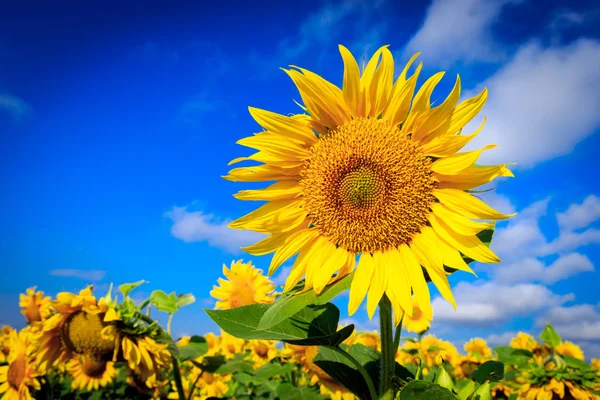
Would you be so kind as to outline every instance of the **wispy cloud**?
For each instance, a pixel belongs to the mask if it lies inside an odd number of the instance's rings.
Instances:
[[[62,277],[70,277],[92,282],[101,281],[106,276],[106,271],[102,270],[94,270],[72,269],[53,269],[49,271],[49,275],[53,276]]]
[[[479,148],[488,143],[498,144],[497,148],[482,155],[481,163],[517,162],[517,168],[531,168],[545,161],[571,153],[575,146],[596,131],[600,126],[600,69],[595,66],[600,65],[600,42],[596,40],[581,39],[566,46],[543,47],[539,42],[532,42],[523,46],[509,62],[479,86],[476,91],[465,94],[470,96],[484,87],[489,88],[489,101],[481,114],[488,117],[484,135],[475,138],[468,148]],[[469,132],[481,123],[479,117],[464,129]]]
[[[427,65],[432,64],[438,67],[446,68],[458,61],[462,61],[466,63],[477,61],[493,62],[502,60],[506,55],[505,51],[492,37],[491,28],[500,15],[502,7],[510,1],[504,0],[434,0],[428,9],[422,26],[406,45],[403,58],[407,58],[417,52],[422,52],[424,61]]]
[[[31,112],[31,108],[22,98],[6,93],[0,93],[0,110],[4,110],[12,115],[15,120],[19,120]]]
[[[228,108],[228,104],[216,97],[210,95],[208,91],[203,91],[191,97],[184,102],[180,108],[176,116],[177,121],[185,124],[194,125],[194,126],[198,124],[206,114],[210,114],[220,110]]]
[[[189,212],[186,207],[173,207],[173,209],[165,213],[166,217],[170,218],[173,222],[171,229],[171,234],[175,237],[182,240],[187,243],[196,242],[205,242],[214,247],[224,250],[233,254],[238,254],[241,252],[240,248],[251,244],[263,238],[263,235],[250,231],[235,230],[227,227],[230,220],[222,220],[212,214],[206,214],[200,211]]]
[[[560,306],[552,308],[543,314],[536,318],[536,325],[541,327],[548,323],[552,324],[559,334],[570,340],[585,340],[594,341],[600,344],[600,309],[596,306],[589,304],[580,304],[567,307]]]

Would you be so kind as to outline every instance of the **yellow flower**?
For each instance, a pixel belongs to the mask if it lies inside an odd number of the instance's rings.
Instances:
[[[565,398],[571,398],[577,400],[588,400],[593,399],[598,397],[592,397],[591,392],[583,388],[576,386],[573,382],[567,381],[565,381],[564,384],[568,389],[568,391],[571,396],[572,397],[565,396]]]
[[[492,353],[491,349],[487,346],[487,342],[483,339],[479,338],[472,338],[469,342],[465,343],[464,348],[468,356],[473,357],[479,359],[483,359],[491,357]]]
[[[564,341],[559,344],[555,349],[558,354],[563,355],[568,355],[577,359],[584,360],[584,354],[581,348],[575,344],[569,341]]]
[[[217,375],[207,372],[203,372],[200,378],[199,383],[200,389],[200,393],[203,399],[210,397],[222,397],[229,391],[229,387],[227,382],[231,379],[231,375]]]
[[[285,71],[297,86],[308,114],[289,117],[250,107],[253,118],[267,131],[242,139],[237,143],[259,150],[254,155],[234,159],[230,164],[246,160],[258,161],[265,164],[232,169],[225,178],[232,181],[251,182],[278,181],[265,189],[241,191],[234,196],[242,200],[267,200],[267,204],[228,225],[233,228],[250,230],[271,235],[244,250],[256,256],[274,252],[269,271],[270,275],[287,260],[297,254],[283,291],[291,290],[305,275],[304,289],[320,293],[329,284],[353,271],[358,257],[357,269],[350,289],[349,314],[353,314],[367,296],[367,312],[371,318],[383,294],[387,294],[394,308],[396,326],[404,310],[412,310],[412,291],[421,310],[431,303],[422,265],[444,298],[455,304],[444,266],[473,273],[460,254],[481,262],[496,263],[501,260],[475,235],[494,224],[475,220],[496,220],[509,218],[465,191],[488,183],[499,176],[514,176],[504,165],[480,166],[474,164],[483,150],[456,153],[482,130],[462,136],[462,128],[479,113],[487,99],[487,90],[459,104],[460,84],[458,77],[451,93],[439,106],[431,108],[431,93],[444,74],[440,72],[427,80],[413,99],[413,95],[421,65],[409,79],[407,73],[415,54],[394,83],[394,58],[385,45],[377,51],[361,74],[355,59],[345,47],[339,46],[345,66],[343,88],[338,88],[312,72],[299,68]]]
[[[422,310],[418,305],[413,297],[413,304],[412,313],[407,312],[404,316],[402,323],[403,327],[409,332],[420,333],[424,332],[430,327],[433,316],[433,312],[432,308],[428,303]]]
[[[43,370],[71,358],[71,354],[85,355],[97,360],[110,359],[115,349],[115,342],[105,339],[102,334],[103,329],[109,325],[104,320],[108,307],[103,298],[98,302],[92,293],[92,286],[81,291],[78,295],[66,292],[59,293],[53,305],[57,313],[44,321],[41,326],[40,339],[41,347],[37,355],[37,360]]]
[[[592,358],[591,360],[591,364],[592,368],[597,370],[598,375],[600,375],[600,359]]]
[[[317,354],[318,350],[318,346],[306,346],[304,350],[304,355],[302,358],[302,364],[310,378],[310,386],[314,385],[318,383],[320,388],[320,393],[323,395],[329,395],[332,400],[354,400],[355,398],[354,394],[338,383],[330,376],[313,362],[313,360]]]
[[[213,356],[218,352],[219,348],[219,344],[220,338],[215,335],[214,333],[210,332],[203,336],[207,341],[208,346],[208,350],[206,354],[206,356]]]
[[[85,356],[80,357],[76,357],[70,360],[67,365],[67,370],[72,379],[71,389],[76,390],[86,390],[90,391],[105,387],[115,381],[117,372],[112,361],[97,361]]]
[[[542,386],[532,386],[529,384],[525,384],[520,387],[519,392],[519,398],[535,400],[551,400],[554,398],[558,398],[563,399],[565,396],[565,384],[569,385],[567,381],[564,383],[553,378]]]
[[[0,397],[4,400],[28,400],[32,399],[30,389],[40,390],[41,386],[37,378],[41,374],[35,363],[34,354],[36,345],[27,329],[24,329],[18,333],[14,330],[10,332],[10,341],[9,345],[10,349],[7,359],[8,365],[0,366]]]
[[[248,344],[250,351],[251,358],[255,368],[257,368],[267,363],[278,355],[278,351],[275,346],[275,342],[266,340],[251,340]]]
[[[472,374],[483,362],[482,360],[474,357],[469,356],[465,356],[459,355],[457,359],[458,360],[455,364],[454,373],[459,379],[463,379],[470,378]]]
[[[373,348],[377,350],[381,350],[381,344],[379,334],[376,330],[372,332],[362,332],[358,333],[354,339],[354,343],[362,344],[362,345]]]
[[[0,363],[6,363],[7,357],[10,352],[10,348],[11,334],[14,330],[11,326],[2,326],[2,328],[0,331]]]
[[[41,291],[35,292],[36,287],[26,289],[26,294],[21,294],[20,297],[19,305],[22,309],[21,312],[25,317],[29,323],[34,323],[41,322],[47,319],[52,314],[51,298],[48,296],[44,296],[44,292]]]
[[[250,262],[244,264],[241,259],[236,262],[232,262],[230,270],[223,264],[223,273],[228,280],[221,278],[217,279],[221,287],[214,286],[210,294],[218,300],[216,304],[216,309],[229,309],[241,306],[255,304],[271,304],[274,300],[274,295],[270,294],[276,287],[263,275],[261,270],[254,268]]]
[[[406,355],[397,355],[396,359],[403,364],[413,361],[416,358],[420,359],[424,366],[431,367],[441,365],[442,361],[445,361],[454,366],[460,361],[460,356],[456,348],[449,342],[438,339],[436,336],[430,334],[425,336],[419,341],[412,342],[410,341],[406,342],[402,347],[402,349]],[[416,354],[409,354],[416,351]],[[425,370],[423,374],[427,374]]]
[[[245,340],[237,338],[231,335],[224,331],[222,331],[221,336],[220,344],[222,352],[226,359],[231,359],[237,354],[242,352],[245,345]]]
[[[170,365],[171,361],[171,357],[169,351],[167,350],[168,344],[164,343],[158,343],[153,339],[145,335],[123,335],[121,341],[121,350],[123,359],[127,362],[128,367],[138,376],[139,381],[144,382],[148,388],[154,388],[150,379],[155,379],[159,369]]]
[[[503,383],[496,382],[491,388],[491,394],[492,398],[497,399],[502,399],[507,398],[512,394],[514,389],[511,387]]]
[[[521,332],[519,332],[516,337],[513,338],[510,343],[510,346],[517,349],[523,349],[527,350],[532,351],[538,346],[538,344],[535,339],[531,335]]]

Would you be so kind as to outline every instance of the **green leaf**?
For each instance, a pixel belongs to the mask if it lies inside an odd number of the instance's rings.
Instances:
[[[249,374],[244,372],[238,372],[240,373],[235,373],[233,376],[233,380],[246,386],[247,386],[252,382],[254,378]]]
[[[472,374],[472,378],[480,384],[482,385],[488,381],[493,381],[502,380],[504,373],[504,364],[501,362],[490,360],[480,365]]]
[[[222,366],[227,362],[224,356],[218,355],[220,356],[207,356],[203,357],[202,363],[198,363],[192,360],[190,360],[195,366],[205,371],[210,373],[214,373]]]
[[[284,384],[280,384],[276,391],[280,399],[293,400],[323,400],[324,398],[316,389],[308,387],[290,387]]]
[[[568,355],[562,355],[561,357],[563,358],[566,363],[566,365],[572,368],[577,369],[584,371],[591,370],[591,366],[585,362],[583,361]]]
[[[160,311],[166,312],[170,314],[177,312],[177,300],[174,292],[167,295],[164,291],[160,290],[156,290],[151,293],[151,298],[152,304],[156,306],[156,308]]]
[[[542,341],[552,347],[555,347],[559,345],[562,340],[560,336],[554,329],[550,324],[547,324],[544,330],[541,334],[540,337]]]
[[[467,400],[471,394],[475,391],[476,387],[476,385],[475,381],[469,380],[467,384],[465,385],[459,390],[457,395],[460,400]]]
[[[221,374],[228,374],[236,372],[244,372],[250,374],[254,374],[254,369],[249,363],[242,360],[229,360],[224,364],[219,367],[214,373]]]
[[[120,291],[124,297],[127,297],[128,295],[131,291],[144,283],[148,283],[144,280],[142,280],[132,283],[128,283],[120,285],[119,288]]]
[[[473,400],[492,400],[492,398],[490,390],[490,382],[486,382],[480,386],[476,391],[473,396]]]
[[[261,318],[258,325],[259,330],[269,329],[295,314],[309,305],[321,305],[326,304],[342,292],[350,288],[354,272],[327,287],[320,295],[316,295],[314,291],[311,290],[301,294],[289,293],[283,295],[274,302],[268,309]]]
[[[450,391],[432,382],[420,381],[411,381],[400,391],[400,398],[403,400],[429,400],[433,399],[440,400],[454,400],[454,397]]]
[[[451,376],[450,375],[446,370],[444,367],[440,368],[439,369],[435,383],[451,391],[455,388],[454,383]]]
[[[151,303],[151,298],[148,298],[144,300],[137,306],[137,310],[141,312]]]
[[[494,348],[499,360],[500,361],[508,365],[525,366],[533,357],[533,353],[527,350],[523,349],[516,349],[509,346],[499,346]]]
[[[196,299],[195,299],[194,295],[190,293],[191,294],[179,294],[177,297],[176,303],[177,309],[194,303]]]
[[[369,394],[367,384],[361,374],[351,362],[344,356],[336,351],[326,347],[320,347],[317,355],[313,361],[317,366],[325,371],[334,379],[356,395],[362,399],[369,399]],[[376,387],[379,387],[379,377],[380,359],[381,355],[376,349],[359,344],[355,344],[351,346],[341,345],[340,348],[347,352],[359,362],[365,369]],[[408,377],[414,379],[414,375],[401,365],[397,363],[395,365],[395,376],[396,376],[406,381]]]
[[[236,337],[249,340],[261,339],[266,340],[279,340],[298,345],[327,345],[339,342],[341,335],[336,332],[340,312],[335,305],[328,303],[323,305],[311,306],[306,307],[291,317],[267,329],[259,330],[258,323],[270,306],[265,304],[257,304],[239,307],[227,310],[205,310],[209,317],[226,332]],[[345,330],[344,335],[349,331]]]
[[[208,351],[208,344],[205,338],[200,336],[192,336],[189,343],[186,345],[181,347],[179,351],[181,361],[185,361],[194,359],[203,355]]]
[[[288,373],[295,368],[295,364],[287,363],[283,365],[276,363],[269,363],[264,365],[255,371],[256,378],[267,380],[272,378],[276,376],[282,376]]]

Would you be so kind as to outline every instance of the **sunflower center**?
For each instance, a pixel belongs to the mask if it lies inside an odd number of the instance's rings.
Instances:
[[[260,345],[255,346],[255,351],[258,356],[262,358],[266,358],[268,355],[269,349],[266,345],[262,344],[258,344]]]
[[[215,379],[214,375],[212,373],[204,372],[202,375],[202,377],[206,384],[210,385],[210,384],[214,383]]]
[[[422,310],[421,312],[420,308],[415,306],[416,307],[413,307],[412,319],[415,320],[416,320],[420,319],[422,315]]]
[[[106,365],[107,365],[106,361],[96,361],[87,357],[85,357],[81,364],[82,369],[85,374],[89,377],[96,378],[102,376],[106,370]]]
[[[114,350],[114,341],[102,338],[102,330],[105,326],[99,314],[91,314],[83,311],[79,311],[70,316],[63,327],[61,336],[66,346],[75,353],[85,355],[95,360],[99,360],[104,356],[111,354]]]
[[[25,354],[21,354],[9,365],[7,375],[7,380],[9,385],[14,389],[18,391],[25,377],[26,373],[27,363]]]
[[[426,225],[431,203],[435,200],[433,193],[435,185],[431,169],[431,160],[421,152],[418,145],[410,140],[397,127],[393,127],[383,120],[367,118],[352,119],[323,136],[311,149],[311,156],[301,174],[300,183],[303,189],[305,206],[314,227],[335,244],[353,253],[383,251],[407,243]]]

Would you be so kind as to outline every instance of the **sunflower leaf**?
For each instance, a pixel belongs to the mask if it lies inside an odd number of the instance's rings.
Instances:
[[[201,356],[208,352],[208,344],[207,340],[203,337],[194,335],[190,339],[189,343],[179,349],[180,355],[180,360],[183,361],[191,360]]]
[[[482,385],[487,381],[495,381],[503,379],[504,373],[504,364],[501,362],[490,360],[484,363],[477,368],[472,374],[472,379],[476,381]]]
[[[300,294],[289,293],[283,295],[272,304],[261,318],[258,325],[258,329],[268,329],[275,325],[292,316],[304,308],[310,305],[321,305],[333,300],[336,296],[350,287],[354,273],[350,274],[329,286],[317,296],[313,290]]]
[[[547,324],[544,330],[541,334],[540,336],[541,340],[550,346],[555,347],[557,347],[560,343],[562,339],[560,336],[554,329],[550,324]]]
[[[130,292],[134,289],[146,282],[145,280],[141,280],[136,282],[123,284],[118,287],[120,291],[123,295],[125,297],[127,297]]]
[[[304,308],[292,316],[267,329],[257,329],[260,320],[270,306],[265,304],[257,304],[244,306],[226,310],[214,310],[204,309],[210,318],[226,332],[236,337],[248,340],[262,339],[267,340],[278,340],[303,345],[332,345],[338,343],[342,334],[336,332],[340,313],[338,308],[330,302],[322,305],[312,305]],[[348,332],[342,330],[344,334]]]
[[[160,311],[170,313],[174,313],[178,310],[177,301],[175,294],[175,292],[168,294],[161,290],[156,290],[151,293],[151,300],[153,305]]]
[[[418,380],[416,381],[412,381],[405,385],[400,393],[401,399],[404,400],[427,400],[431,399],[442,400],[454,400],[455,398],[450,391],[432,382]]]

